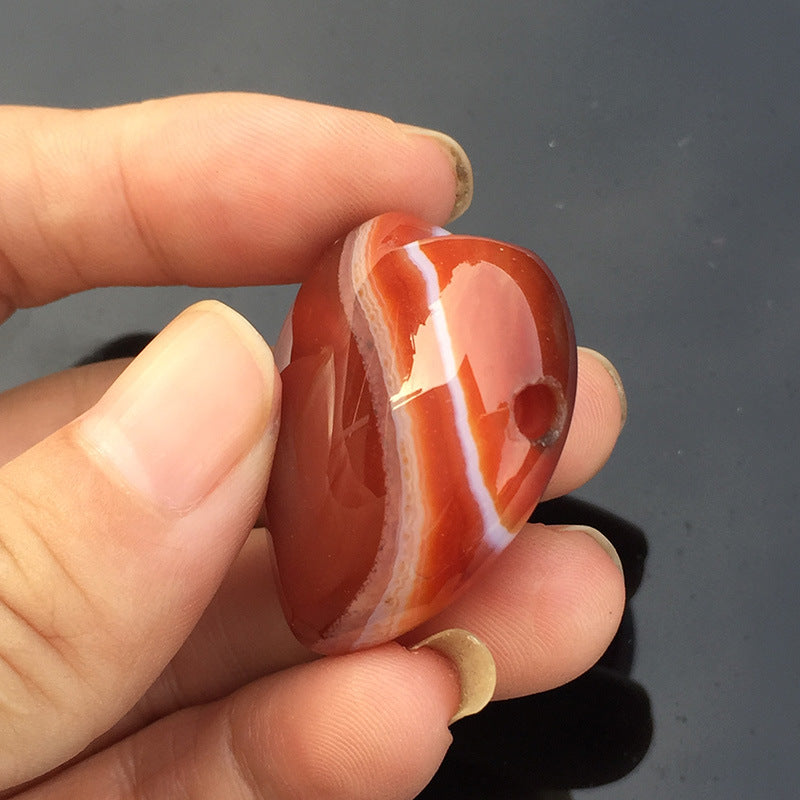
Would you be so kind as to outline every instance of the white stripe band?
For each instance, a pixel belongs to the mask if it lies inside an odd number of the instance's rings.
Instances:
[[[477,448],[469,427],[467,407],[462,385],[458,379],[451,338],[448,329],[446,316],[441,302],[438,278],[435,266],[422,251],[417,241],[403,247],[410,259],[420,272],[426,284],[427,303],[434,329],[454,410],[454,419],[465,465],[469,487],[478,505],[483,522],[487,544],[494,549],[504,548],[513,537],[500,521],[492,498],[483,480]]]

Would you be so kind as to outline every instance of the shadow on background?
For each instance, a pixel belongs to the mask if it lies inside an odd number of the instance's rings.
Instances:
[[[623,564],[628,602],[617,634],[600,661],[584,675],[557,689],[531,696],[492,703],[480,715],[460,720],[452,730],[454,740],[438,773],[418,797],[427,800],[455,797],[512,800],[553,800],[570,798],[570,790],[608,784],[625,776],[642,760],[650,745],[653,724],[647,691],[629,677],[635,649],[635,631],[630,602],[642,579],[647,552],[646,536],[637,526],[594,505],[568,496],[539,505],[530,520],[550,524],[587,524],[603,532],[615,546]],[[113,340],[86,356],[79,365],[137,355],[154,336],[150,333],[135,333]]]
[[[145,332],[138,332],[125,335],[109,341],[88,354],[77,362],[73,366],[84,366],[92,363],[96,363],[119,358],[131,358],[137,356],[154,338],[156,334]]]
[[[647,550],[645,535],[637,526],[594,505],[567,496],[539,505],[530,521],[552,524],[586,524],[601,530],[615,546],[623,563],[628,601],[618,633],[599,662],[584,675],[557,689],[531,696],[492,703],[478,716],[462,719],[452,729],[454,740],[435,778],[418,797],[427,800],[451,797],[514,800],[569,798],[569,790],[608,784],[625,776],[642,760],[650,745],[653,725],[649,698],[645,690],[629,677],[635,648],[634,625],[630,602],[642,579]]]

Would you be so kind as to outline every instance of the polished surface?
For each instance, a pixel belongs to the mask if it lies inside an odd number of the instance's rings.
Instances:
[[[642,574],[620,639],[604,665],[572,688],[527,701],[510,701],[454,726],[454,748],[428,797],[446,797],[461,769],[459,797],[535,798],[547,788],[569,786],[574,798],[673,800],[677,798],[795,798],[800,780],[800,539],[797,520],[800,386],[800,90],[800,7],[795,0],[719,3],[546,0],[537,3],[460,0],[421,7],[379,2],[305,5],[293,2],[108,3],[102,0],[7,5],[0,33],[0,100],[89,107],[187,91],[253,89],[373,110],[403,121],[443,129],[462,141],[476,169],[476,195],[471,209],[451,229],[510,241],[537,251],[556,273],[570,303],[578,341],[605,352],[620,369],[631,409],[620,443],[603,472],[577,494],[593,508],[561,508],[562,518],[574,523],[599,513],[598,525],[619,546],[628,575]],[[205,289],[101,290],[16,316],[0,329],[0,387],[66,366],[117,334],[160,327]],[[273,343],[291,302],[291,290],[213,292],[254,320]]]
[[[276,361],[282,380],[281,428],[266,501],[267,525],[272,534],[287,619],[299,640],[321,653],[345,652],[389,641],[423,623],[451,603],[510,542],[533,511],[554,470],[569,428],[575,395],[576,353],[572,325],[562,292],[546,265],[530,251],[492,240],[454,234],[404,214],[387,213],[364,223],[330,248],[303,283],[277,343]]]

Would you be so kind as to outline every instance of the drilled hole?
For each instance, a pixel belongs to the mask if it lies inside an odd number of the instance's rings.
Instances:
[[[559,386],[546,378],[539,382],[526,385],[515,396],[513,402],[513,415],[516,426],[520,433],[532,442],[543,446],[547,446],[554,443],[560,435],[564,414],[562,394]]]

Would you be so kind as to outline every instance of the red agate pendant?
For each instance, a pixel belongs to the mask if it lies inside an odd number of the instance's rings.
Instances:
[[[576,383],[576,352],[570,316],[560,288],[544,263],[531,251],[487,239],[453,234],[404,214],[389,213],[368,221],[334,245],[302,284],[275,351],[283,384],[281,426],[266,504],[286,616],[298,640],[322,654],[343,652],[389,641],[443,610],[508,543],[533,511],[555,467],[570,423]]]

